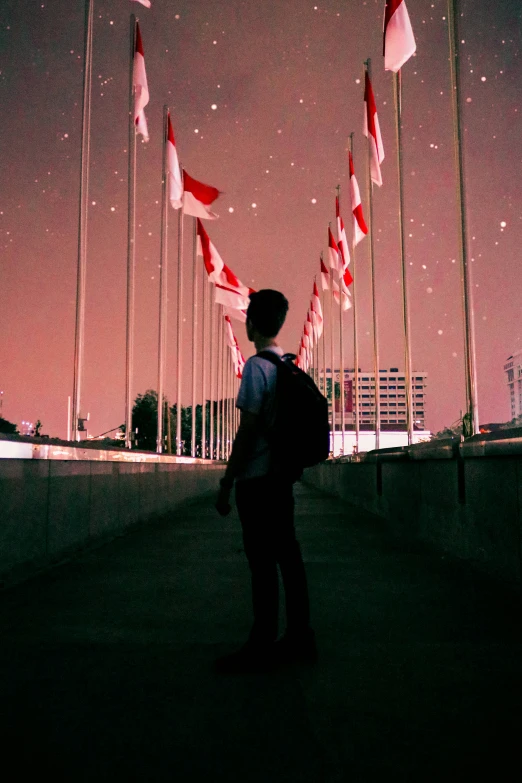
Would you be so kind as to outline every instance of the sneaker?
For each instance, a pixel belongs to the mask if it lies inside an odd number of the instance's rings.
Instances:
[[[306,633],[297,635],[287,633],[279,640],[275,644],[274,654],[278,663],[286,664],[297,663],[311,665],[315,665],[318,660],[318,654],[314,631],[310,628]]]
[[[275,662],[274,655],[275,642],[264,645],[254,644],[247,642],[244,646],[237,651],[219,658],[214,661],[214,672],[222,674],[260,673],[272,670]]]

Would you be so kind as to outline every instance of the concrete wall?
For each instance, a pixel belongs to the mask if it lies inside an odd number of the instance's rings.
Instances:
[[[71,461],[20,459],[0,459],[0,581],[15,580],[62,558],[102,537],[114,535],[134,525],[173,511],[182,501],[198,497],[216,488],[225,466],[218,464],[202,464],[127,462]]]
[[[512,585],[522,586],[522,456],[504,457],[422,460],[399,460],[352,463],[328,462],[306,471],[303,481],[385,518],[399,536],[430,543],[450,555],[470,561],[482,570]]]

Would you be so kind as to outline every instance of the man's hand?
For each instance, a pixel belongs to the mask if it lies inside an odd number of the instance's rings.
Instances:
[[[231,490],[229,487],[220,485],[219,491],[215,506],[218,513],[222,516],[226,516],[230,513],[231,509],[230,500],[230,494]]]

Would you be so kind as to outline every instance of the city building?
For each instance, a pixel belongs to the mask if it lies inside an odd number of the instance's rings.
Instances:
[[[510,420],[522,416],[522,350],[519,350],[507,359],[504,366],[504,370],[507,376],[507,382],[510,400]]]
[[[405,429],[407,425],[405,375],[395,367],[388,370],[379,370],[380,421],[382,429]],[[373,372],[359,371],[358,376],[359,383],[358,396],[359,422],[362,429],[372,429],[375,421],[375,376]],[[425,431],[426,391],[427,372],[412,371],[412,406],[414,430]],[[354,369],[344,369],[345,398],[345,428],[351,429],[355,428],[355,412],[356,408],[354,376]],[[336,428],[340,429],[341,421],[340,400],[336,400]],[[326,367],[326,380],[327,392],[331,390],[331,369]],[[340,372],[337,368],[334,372],[335,383],[340,384]],[[318,383],[322,388],[322,372]]]

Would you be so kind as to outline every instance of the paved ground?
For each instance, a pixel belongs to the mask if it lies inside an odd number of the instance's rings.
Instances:
[[[522,731],[522,640],[520,602],[488,581],[422,549],[406,548],[387,534],[380,520],[299,486],[297,525],[308,570],[314,622],[320,649],[320,662],[315,669],[294,668],[273,674],[226,677],[213,675],[211,661],[243,641],[250,625],[248,576],[236,515],[222,521],[207,502],[188,506],[181,516],[147,530],[138,530],[0,595],[0,745],[3,780],[104,781],[208,781],[212,783],[334,783],[377,781],[518,780]]]

